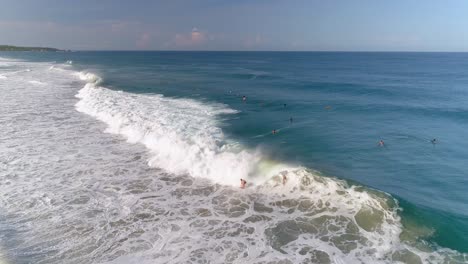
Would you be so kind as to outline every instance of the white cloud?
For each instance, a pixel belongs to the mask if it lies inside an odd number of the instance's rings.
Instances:
[[[143,32],[145,33],[142,33],[136,43],[137,48],[142,49],[148,49],[150,44],[151,38],[151,34],[147,32]]]
[[[175,35],[175,39],[174,40],[176,46],[181,47],[185,47],[198,46],[204,43],[209,39],[207,33],[200,31],[195,27],[194,27],[190,33],[180,34],[180,33]]]

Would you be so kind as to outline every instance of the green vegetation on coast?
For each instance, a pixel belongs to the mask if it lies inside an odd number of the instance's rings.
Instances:
[[[55,52],[64,51],[55,48],[43,47],[22,47],[7,45],[0,45],[0,51],[30,51],[49,52]]]

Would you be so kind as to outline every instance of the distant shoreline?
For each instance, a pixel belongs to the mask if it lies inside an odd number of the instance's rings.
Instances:
[[[46,47],[24,47],[8,45],[0,45],[0,51],[29,51],[48,52],[64,52],[68,50],[62,50],[54,48]]]

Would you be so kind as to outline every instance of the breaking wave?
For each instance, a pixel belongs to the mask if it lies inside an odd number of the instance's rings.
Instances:
[[[325,177],[312,170],[271,160],[261,149],[250,149],[225,137],[220,127],[220,116],[238,113],[225,105],[196,101],[191,99],[169,98],[162,95],[134,94],[100,87],[101,77],[91,73],[81,72],[76,75],[87,83],[76,95],[80,100],[76,105],[76,109],[106,123],[108,127],[106,132],[124,136],[131,143],[144,144],[151,153],[149,165],[161,168],[176,175],[187,174],[193,177],[207,178],[224,186],[237,186],[240,178],[248,179],[248,188],[235,194],[225,191],[213,196],[208,215],[224,215],[230,218],[243,217],[243,221],[256,231],[236,234],[255,241],[255,236],[266,236],[265,245],[256,245],[248,252],[257,260],[281,259],[281,255],[286,253],[298,261],[309,261],[321,263],[388,263],[392,262],[413,263],[438,263],[455,260],[465,261],[465,257],[454,251],[437,247],[421,240],[422,235],[403,228],[398,213],[400,209],[396,200],[389,195],[360,186],[351,185],[344,181],[329,177]],[[275,250],[274,254],[263,253],[261,247],[269,246]],[[114,261],[128,261],[129,255]],[[190,257],[182,254],[180,260]],[[283,178],[287,179],[286,184],[281,183]],[[212,243],[206,242],[206,247],[210,247]],[[174,256],[168,255],[168,260]],[[162,261],[165,256],[159,256]]]

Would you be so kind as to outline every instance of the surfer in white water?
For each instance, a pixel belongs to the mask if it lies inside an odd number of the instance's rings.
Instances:
[[[384,147],[385,145],[384,141],[382,140],[379,141],[379,146]]]
[[[287,180],[287,179],[286,175],[282,175],[282,181],[283,185],[285,185]]]
[[[434,146],[437,142],[437,141],[434,137],[431,141],[431,142]]]
[[[243,189],[246,187],[247,181],[243,179],[240,179],[241,183],[240,187]]]

